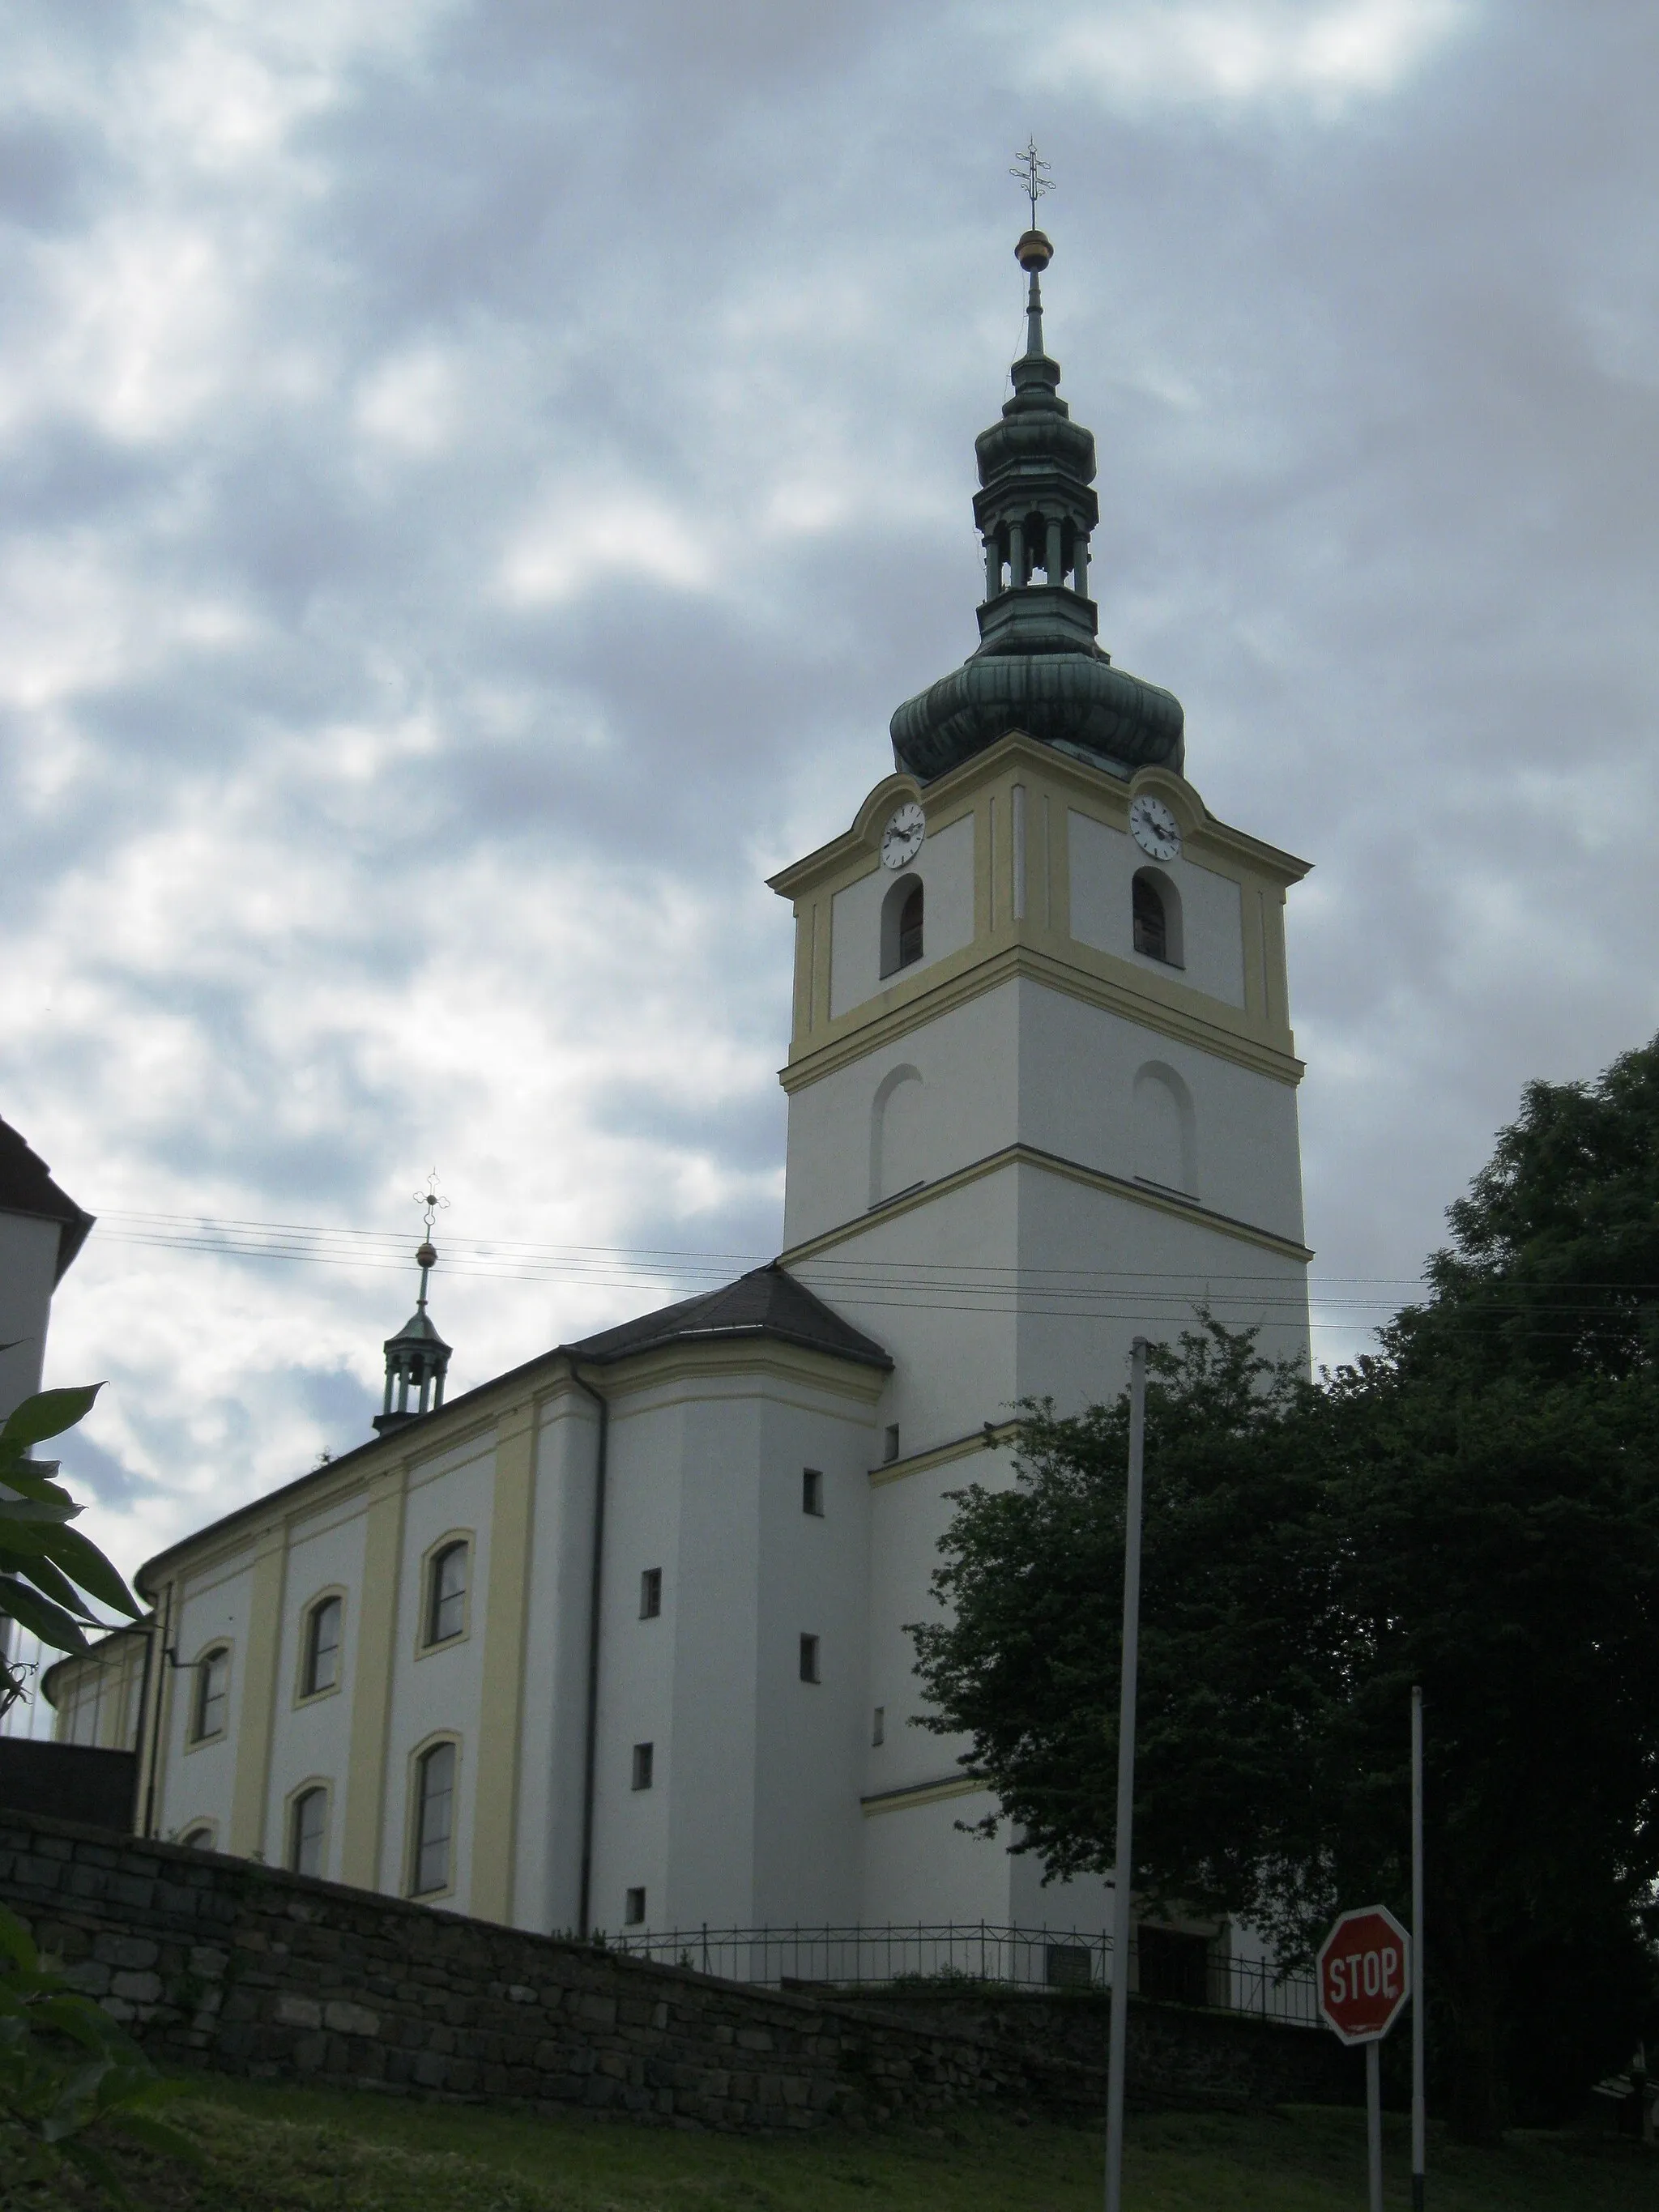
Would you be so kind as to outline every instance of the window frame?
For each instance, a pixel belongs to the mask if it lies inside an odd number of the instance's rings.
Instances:
[[[1165,871],[1153,866],[1137,866],[1130,881],[1130,945],[1135,957],[1180,972],[1185,970],[1183,912],[1179,885]],[[1164,951],[1154,953],[1139,942],[1139,920],[1135,912],[1135,898],[1143,887],[1158,904]]]
[[[459,1732],[446,1729],[435,1732],[415,1746],[409,1755],[406,1799],[404,1895],[413,1900],[428,1902],[455,1893],[459,1820],[461,1790],[463,1744]],[[423,1889],[416,1887],[423,1847],[422,1830],[422,1781],[430,1759],[447,1746],[452,1750],[453,1760],[450,1789],[450,1826],[447,1842],[446,1881],[441,1886]]]
[[[635,1742],[631,1752],[630,1787],[633,1793],[651,1792],[654,1787],[654,1741]]]
[[[332,1785],[326,1777],[313,1776],[303,1781],[289,1792],[283,1804],[283,1865],[286,1871],[313,1879],[326,1880],[332,1817]],[[303,1806],[319,1797],[322,1802],[322,1819],[319,1837],[319,1866],[315,1873],[307,1874],[299,1864],[299,1819]]]
[[[663,1571],[659,1566],[641,1570],[639,1619],[644,1620],[659,1619],[662,1613]]]
[[[234,1640],[217,1635],[208,1642],[191,1664],[191,1680],[186,1715],[185,1752],[222,1742],[228,1738],[231,1719],[230,1701],[234,1655]],[[223,1719],[217,1728],[209,1732],[202,1725],[208,1694],[209,1668],[213,1661],[222,1658],[224,1662]]]
[[[434,1540],[422,1554],[420,1575],[420,1604],[416,1624],[416,1652],[419,1658],[452,1649],[470,1638],[471,1603],[476,1579],[477,1542],[474,1530],[453,1528]],[[463,1595],[463,1624],[456,1633],[434,1640],[429,1633],[436,1613],[436,1577],[441,1560],[454,1549],[464,1547],[468,1553],[466,1581]]]
[[[314,1593],[301,1609],[300,1632],[294,1703],[297,1706],[310,1704],[338,1693],[343,1686],[347,1589],[343,1585],[331,1585]],[[332,1601],[340,1607],[339,1632],[336,1647],[336,1674],[334,1682],[323,1686],[311,1686],[315,1623],[324,1608]]]

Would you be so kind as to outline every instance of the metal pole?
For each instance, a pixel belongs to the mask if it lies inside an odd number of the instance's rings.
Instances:
[[[1109,2034],[1105,2185],[1105,2212],[1121,2212],[1133,1866],[1133,1820],[1147,1341],[1138,1335],[1132,1344],[1129,1449],[1126,1507],[1122,1636],[1115,1846],[1115,1880],[1112,1922],[1114,1954]]]
[[[1367,2127],[1370,2212],[1383,2212],[1381,2093],[1380,2085],[1380,2039],[1373,2039],[1366,2045]]]
[[[1411,1715],[1412,1871],[1412,2212],[1424,2212],[1425,2203],[1425,1990],[1424,1962],[1423,1760],[1423,1718],[1421,1686],[1413,1686]]]

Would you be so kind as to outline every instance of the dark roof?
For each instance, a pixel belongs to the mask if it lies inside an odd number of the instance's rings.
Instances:
[[[392,1433],[405,1440],[417,1423],[451,1421],[472,1401],[506,1382],[529,1376],[560,1358],[600,1366],[673,1344],[718,1343],[736,1339],[771,1337],[888,1371],[894,1362],[881,1346],[854,1329],[775,1261],[716,1291],[673,1305],[580,1341],[557,1346],[447,1401],[443,1407],[415,1418]],[[267,1510],[275,1499],[297,1492],[322,1476],[335,1480],[349,1462],[380,1449],[385,1440],[378,1434],[336,1458],[246,1504],[163,1550],[139,1567],[132,1581],[142,1595],[153,1595],[152,1573],[163,1561],[212,1531],[222,1529]]]
[[[668,1306],[567,1346],[573,1355],[599,1365],[672,1345],[746,1337],[769,1337],[886,1370],[894,1364],[883,1346],[854,1329],[775,1261],[715,1291]]]
[[[55,1280],[59,1280],[78,1252],[95,1219],[82,1209],[52,1180],[47,1164],[34,1153],[19,1133],[0,1119],[0,1210],[56,1221],[61,1224]]]

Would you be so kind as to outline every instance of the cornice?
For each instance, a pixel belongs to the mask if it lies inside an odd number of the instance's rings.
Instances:
[[[1310,1248],[1272,1231],[1212,1210],[1180,1194],[1089,1167],[1023,1143],[1016,1143],[934,1180],[789,1249],[781,1263],[792,1267],[868,1231],[871,1228],[1013,1166],[1030,1166],[1264,1249],[1299,1264],[1308,1265],[1315,1255]]]
[[[1143,790],[1153,790],[1173,804],[1188,837],[1266,875],[1283,887],[1302,880],[1313,865],[1221,821],[1208,811],[1199,792],[1184,776],[1160,765],[1146,765],[1126,780],[1017,731],[925,786],[902,771],[884,778],[866,795],[847,830],[766,880],[777,895],[793,900],[834,880],[837,889],[863,872],[878,842],[880,828],[896,805],[916,799],[942,827],[984,787],[1021,768],[1057,787],[1103,807],[1115,817],[1126,817],[1130,800]]]
[[[781,1085],[791,1095],[1012,980],[1025,978],[1289,1085],[1299,1084],[1305,1065],[1292,1053],[1278,1048],[1246,1029],[1241,1009],[1238,1028],[1182,1005],[1176,997],[1219,1006],[1197,993],[1124,967],[1139,980],[1133,988],[1103,969],[1112,956],[1102,954],[1103,972],[1094,972],[1020,938],[987,955],[976,945],[939,964],[943,973],[931,984],[916,983],[900,1002],[859,1022],[860,1008],[842,1018],[842,1033],[805,1052],[778,1072]]]
[[[960,1776],[932,1783],[906,1786],[860,1796],[860,1806],[865,1817],[908,1809],[969,1795],[984,1793],[991,1787],[988,1778],[982,1776]]]

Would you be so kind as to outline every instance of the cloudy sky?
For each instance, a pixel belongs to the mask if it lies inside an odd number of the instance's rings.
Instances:
[[[1013,151],[1033,131],[1054,167],[1048,336],[1102,457],[1094,583],[1113,657],[1184,699],[1190,775],[1215,812],[1313,860],[1291,939],[1322,1354],[1352,1349],[1371,1300],[1398,1296],[1529,1076],[1584,1077],[1656,1028],[1656,386],[1659,381],[1659,14],[1627,0],[1072,0],[878,6],[870,0],[12,0],[0,109],[0,1107],[101,1223],[57,1302],[50,1379],[112,1381],[70,1463],[124,1562],[365,1434],[381,1340],[409,1308],[415,1185],[434,1161],[453,1201],[438,1299],[459,1387],[724,1267],[778,1244],[790,925],[763,876],[836,832],[889,764],[888,714],[973,644],[972,434],[994,417],[1021,330]],[[214,1257],[164,1217],[315,1226],[308,1259]]]

